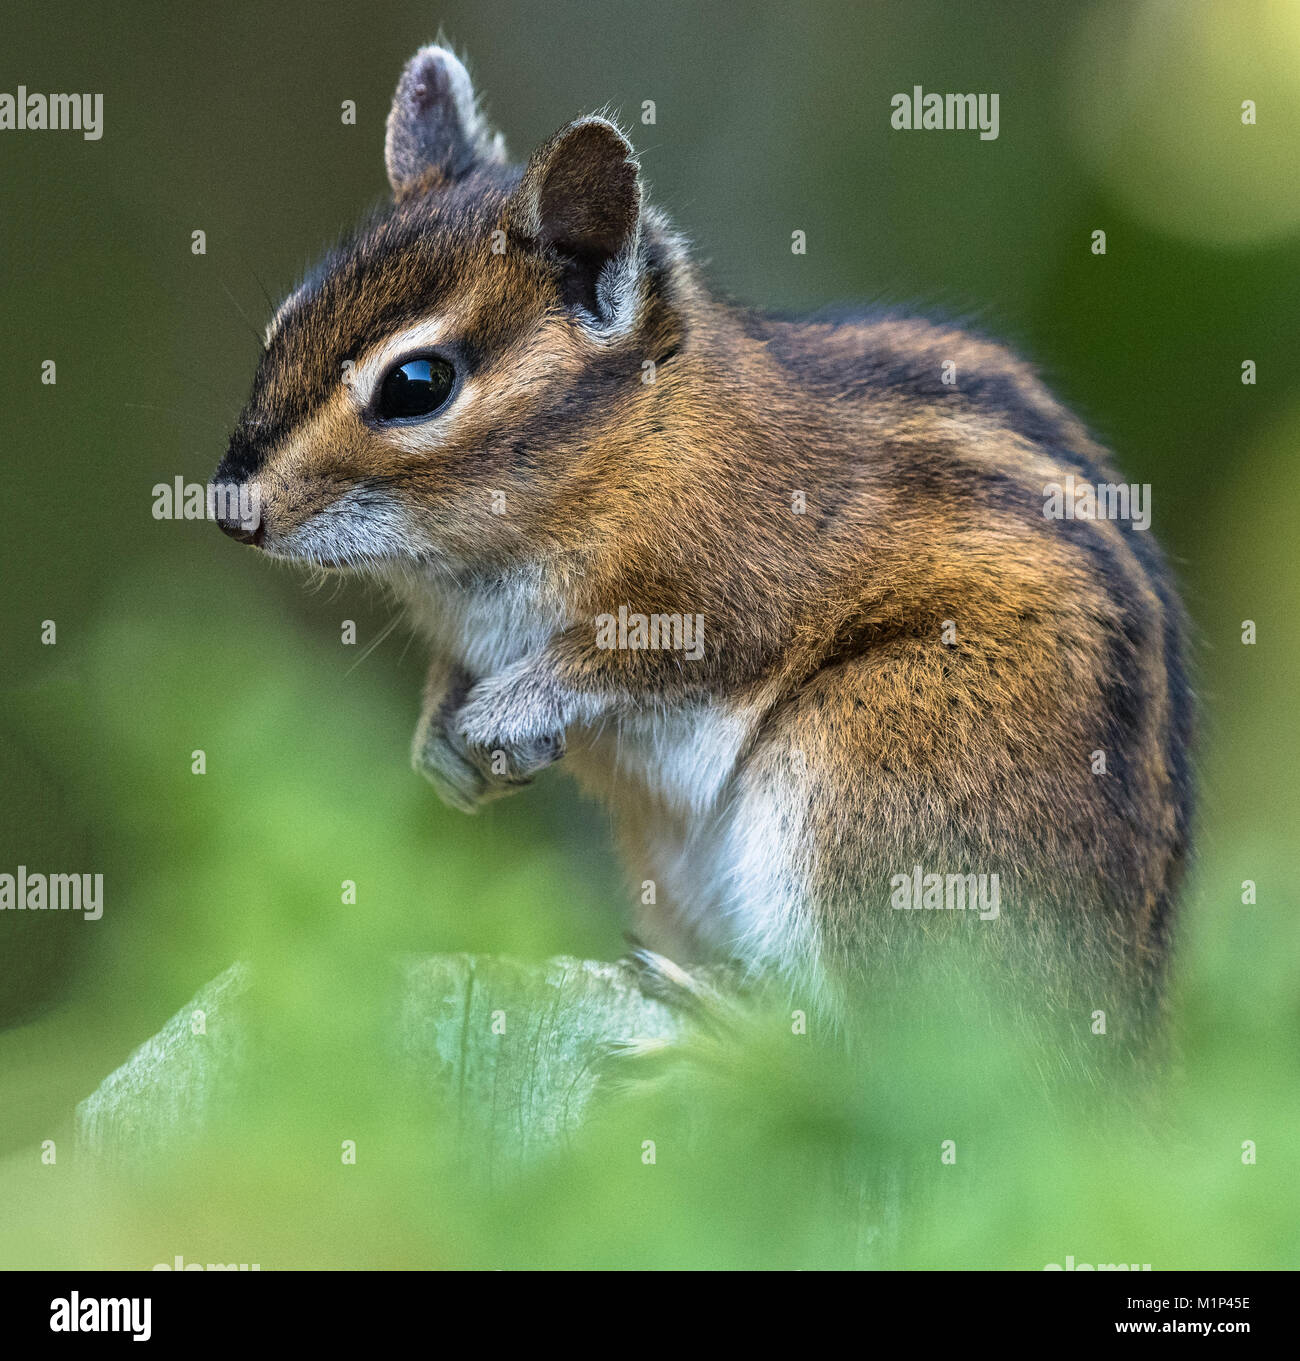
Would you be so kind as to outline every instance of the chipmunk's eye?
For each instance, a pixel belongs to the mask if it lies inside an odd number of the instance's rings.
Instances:
[[[385,421],[427,417],[437,412],[450,398],[456,374],[451,364],[439,357],[431,356],[407,360],[396,365],[384,376],[374,402],[376,417]]]

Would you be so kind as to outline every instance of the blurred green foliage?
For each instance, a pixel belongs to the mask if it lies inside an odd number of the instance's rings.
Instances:
[[[515,4],[376,5],[357,13],[306,5],[65,11],[52,4],[7,17],[4,88],[104,91],[105,135],[1,134],[5,530],[0,536],[0,864],[104,872],[105,918],[0,916],[0,1264],[141,1264],[186,1258],[283,1265],[1030,1265],[1077,1259],[1196,1266],[1300,1263],[1300,910],[1295,861],[1298,483],[1291,473],[1300,427],[1294,324],[1300,297],[1300,221],[1293,210],[1300,10],[1272,3],[1187,4],[1174,33],[1153,4],[824,3],[819,5]],[[1023,1095],[1036,1059],[1003,1035],[969,1038],[920,982],[907,1004],[875,1009],[876,1042],[860,1069],[835,1068],[816,1037],[772,1036],[739,1071],[614,1103],[574,1147],[496,1187],[468,1176],[444,1114],[409,1102],[378,1059],[376,983],[394,951],[618,954],[627,905],[602,816],[555,777],[471,820],[445,811],[405,764],[423,662],[382,595],[355,584],[315,593],[196,522],[153,521],[151,486],[210,473],[252,374],[256,329],[320,246],[383,194],[382,123],[401,62],[441,24],[463,51],[517,155],[574,115],[609,104],[625,112],[656,200],[674,212],[720,285],[759,305],[802,309],[868,297],[948,308],[1027,351],[1110,444],[1129,478],[1154,484],[1157,532],[1177,562],[1196,624],[1203,721],[1200,856],[1187,900],[1172,1010],[1180,1057],[1150,1092],[1126,1100],[1099,1088],[1067,1116]],[[284,1037],[277,1088],[232,1115],[238,1132],[198,1156],[126,1181],[77,1165],[68,1135],[72,1105],[233,958],[256,962]],[[914,86],[1001,93],[1000,138],[890,132],[889,96]],[[358,1166],[340,1165],[340,1139],[358,1139]],[[340,645],[341,620],[357,620],[360,646]],[[1243,98],[1258,101],[1258,127],[1239,124]],[[958,1164],[939,1165],[942,1139],[958,1140]],[[358,126],[340,123],[341,100],[357,100]],[[793,228],[808,232],[808,255],[789,253]],[[58,1141],[58,1165],[40,1163],[42,1139]],[[38,381],[44,359],[58,361],[57,386]]]

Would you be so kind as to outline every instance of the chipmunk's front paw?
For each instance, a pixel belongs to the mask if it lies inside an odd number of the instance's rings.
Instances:
[[[412,765],[431,783],[443,802],[461,812],[474,813],[485,804],[512,792],[528,781],[508,774],[496,775],[476,761],[459,732],[457,722],[460,709],[469,691],[469,682],[452,686],[438,703],[429,704],[422,716],[412,744]]]
[[[412,763],[415,769],[428,779],[443,802],[461,812],[474,813],[484,803],[506,791],[492,788],[483,774],[470,760],[464,749],[457,744],[442,723],[436,721],[422,727],[417,733],[412,748]]]
[[[562,758],[565,752],[565,735],[558,707],[549,701],[541,687],[530,684],[527,675],[520,676],[509,670],[475,684],[451,724],[474,766],[489,779],[515,784],[528,782],[536,773]]]

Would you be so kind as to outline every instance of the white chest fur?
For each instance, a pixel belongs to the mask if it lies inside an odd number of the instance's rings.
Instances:
[[[627,712],[612,716],[596,727],[585,744],[575,744],[584,781],[600,787],[605,796],[617,798],[622,785],[634,784],[673,814],[699,817],[713,811],[734,771],[751,731],[753,718],[744,711],[723,702],[697,702],[686,705]]]
[[[510,576],[483,583],[454,584],[441,582],[397,583],[413,620],[439,653],[457,661],[476,679],[495,674],[511,663],[539,649],[565,627],[567,621],[561,607],[550,600],[538,572],[522,570]]]
[[[809,866],[801,863],[799,827],[806,792],[789,786],[774,764],[751,760],[750,747],[763,709],[722,700],[700,700],[668,706],[658,703],[622,709],[571,729],[564,768],[609,808],[618,826],[633,884],[655,881],[660,897],[642,912],[638,928],[647,943],[681,951],[681,959],[710,951],[778,963],[803,950],[800,903]],[[442,655],[455,659],[476,678],[491,675],[542,647],[569,623],[559,606],[549,604],[539,576],[523,575],[481,586],[436,584],[404,592],[414,620]]]

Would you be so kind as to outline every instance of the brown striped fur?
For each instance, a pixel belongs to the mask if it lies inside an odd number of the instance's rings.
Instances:
[[[394,582],[427,632],[434,653],[415,759],[456,806],[471,807],[516,787],[558,757],[613,809],[633,882],[655,885],[639,931],[678,958],[722,954],[850,991],[870,962],[962,930],[1026,944],[1067,1003],[1144,1007],[1157,994],[1190,833],[1189,706],[1180,605],[1154,542],[1125,522],[1045,519],[1044,485],[1067,476],[1113,482],[1106,454],[1014,354],[950,326],[892,314],[813,324],[774,319],[713,298],[667,223],[644,205],[631,148],[607,120],[579,120],[517,169],[481,120],[462,68],[449,53],[427,48],[407,68],[389,125],[393,207],[332,257],[282,308],[218,480],[258,484],[263,498],[257,540],[269,553],[370,572]],[[366,417],[365,400],[396,334],[429,322],[462,385],[445,412],[419,425],[381,427]],[[919,863],[927,872],[1000,873],[1004,906],[999,923],[890,909],[888,881]],[[704,617],[704,655],[596,648],[593,621],[619,610]],[[939,381],[943,362],[956,363],[956,386]],[[1095,750],[1106,752],[1108,774],[1091,773]]]

